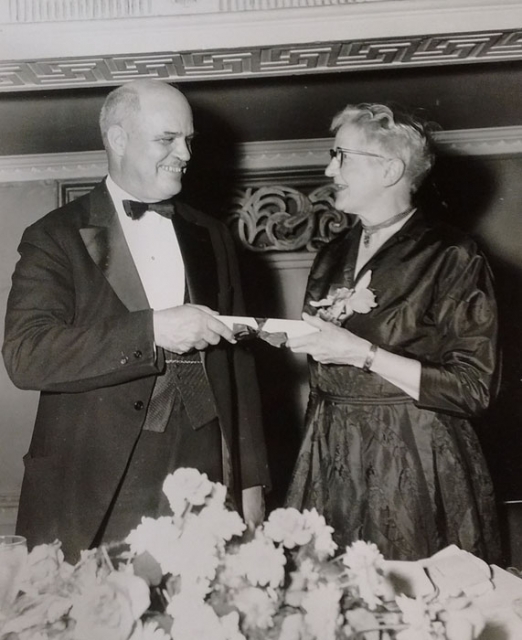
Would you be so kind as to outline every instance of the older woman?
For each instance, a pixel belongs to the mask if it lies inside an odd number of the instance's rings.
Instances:
[[[425,557],[452,543],[490,561],[499,557],[493,489],[477,437],[469,421],[486,410],[494,394],[496,377],[497,315],[490,268],[473,240],[455,229],[428,220],[411,199],[434,162],[427,127],[410,116],[376,103],[347,107],[334,118],[335,145],[325,174],[334,181],[336,209],[358,216],[352,229],[326,246],[316,257],[308,282],[303,318],[319,331],[288,341],[292,351],[309,354],[311,389],[306,419],[307,428],[286,503],[299,508],[317,508],[335,528],[340,545],[361,538],[376,543],[387,558],[410,560]]]

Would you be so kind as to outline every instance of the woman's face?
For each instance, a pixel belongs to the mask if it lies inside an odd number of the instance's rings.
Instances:
[[[325,174],[333,179],[335,187],[335,207],[341,211],[358,215],[364,218],[368,215],[370,221],[373,210],[382,210],[382,202],[385,192],[385,185],[384,178],[387,160],[377,144],[366,140],[365,136],[360,129],[350,124],[346,124],[339,129],[335,137],[334,148],[337,152],[325,170]]]

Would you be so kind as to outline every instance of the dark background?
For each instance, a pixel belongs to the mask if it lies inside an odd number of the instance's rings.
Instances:
[[[193,106],[197,131],[214,141],[237,142],[327,137],[331,117],[348,103],[394,101],[413,108],[420,108],[445,129],[462,129],[522,125],[522,61],[480,64],[473,63],[422,68],[408,68],[342,72],[326,74],[290,76],[281,78],[219,80],[210,82],[187,82],[179,85]],[[96,119],[103,101],[110,87],[0,94],[0,155],[98,150],[102,147]]]

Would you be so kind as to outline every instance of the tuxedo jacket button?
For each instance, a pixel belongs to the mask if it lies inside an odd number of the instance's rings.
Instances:
[[[127,356],[123,356],[120,360],[120,364],[123,365],[127,364],[128,362],[128,358]]]
[[[135,410],[139,411],[143,409],[144,408],[144,404],[143,401],[139,400],[134,403],[134,406]]]
[[[140,350],[136,350],[133,355],[136,359],[140,359],[142,356],[142,352]]]

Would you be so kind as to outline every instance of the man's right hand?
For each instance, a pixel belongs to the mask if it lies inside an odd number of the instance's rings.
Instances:
[[[226,325],[219,320],[219,314],[208,307],[203,305],[187,304],[153,312],[153,323],[154,337],[156,345],[178,354],[186,353],[193,349],[204,350],[210,345],[217,345],[222,338],[233,344],[237,343],[232,332]]]

